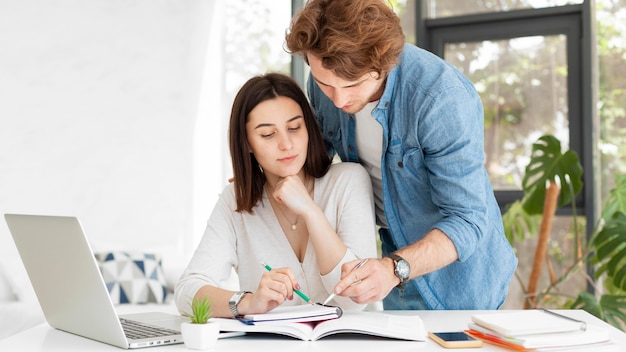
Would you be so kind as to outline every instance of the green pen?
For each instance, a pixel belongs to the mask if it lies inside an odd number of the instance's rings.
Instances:
[[[300,296],[303,300],[310,304],[313,304],[310,299],[303,293],[301,291],[294,288],[294,292]],[[267,271],[271,271],[272,269],[271,267],[264,262],[261,262],[261,264]]]

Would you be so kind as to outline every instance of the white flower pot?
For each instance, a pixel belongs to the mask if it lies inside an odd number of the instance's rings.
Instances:
[[[183,322],[181,325],[181,332],[185,346],[189,349],[200,350],[207,350],[213,348],[216,344],[220,330],[219,322],[210,321],[205,324],[193,324],[189,322]]]

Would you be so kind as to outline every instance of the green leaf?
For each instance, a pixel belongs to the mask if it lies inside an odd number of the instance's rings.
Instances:
[[[620,212],[626,213],[626,175],[621,175],[617,174],[615,178],[616,186],[610,191],[610,195],[608,201],[604,207],[602,211],[602,219],[608,221],[616,212]]]
[[[602,309],[604,317],[604,320],[619,328],[621,325],[626,324],[626,295],[607,295],[602,296],[600,300],[600,305]]]
[[[576,299],[569,308],[574,309],[582,309],[599,318],[603,320],[603,314],[602,309],[600,305],[600,301],[598,301],[594,295],[590,293],[585,291],[581,291]]]
[[[529,214],[523,209],[521,200],[517,200],[510,204],[502,216],[505,234],[509,243],[514,244],[518,240],[520,241],[526,238],[537,234],[541,217],[539,216]]]
[[[595,259],[600,265],[595,274],[597,279],[601,274],[606,273],[608,277],[607,279],[611,280],[614,285],[622,290],[626,290],[626,214],[620,211],[618,211],[609,219],[604,224],[602,230],[595,235],[592,241],[592,245],[595,250]]]
[[[569,150],[562,154],[560,141],[552,135],[541,136],[533,145],[530,164],[525,168],[525,175],[522,182],[522,187],[525,193],[523,205],[524,209],[530,214],[542,214],[547,181],[555,182],[558,178],[561,189],[558,206],[560,207],[566,205],[573,201],[582,188],[583,183],[582,178],[583,171],[577,154],[573,151]]]
[[[211,308],[211,303],[207,296],[202,300],[195,298],[193,299],[191,305],[192,314],[183,314],[190,319],[192,323],[197,324],[205,324],[210,319],[212,315]]]
[[[579,295],[576,300],[569,308],[576,309],[582,309],[620,329],[624,326],[626,326],[626,295],[616,295],[606,294],[601,296],[599,301],[593,294],[584,291],[579,293]]]

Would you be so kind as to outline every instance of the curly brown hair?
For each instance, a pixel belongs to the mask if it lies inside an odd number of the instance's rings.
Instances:
[[[383,77],[397,64],[405,42],[405,37],[398,17],[388,5],[381,0],[310,0],[300,12],[293,18],[290,29],[286,35],[286,50],[293,54],[301,54],[306,60],[309,53],[320,59],[324,68],[332,71],[341,78],[348,80],[356,80],[369,72],[374,72]]]

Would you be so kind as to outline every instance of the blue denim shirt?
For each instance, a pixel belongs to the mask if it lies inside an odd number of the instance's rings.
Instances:
[[[382,176],[384,209],[393,243],[383,243],[383,255],[418,241],[434,228],[444,232],[453,242],[458,253],[458,260],[444,268],[412,280],[407,285],[407,291],[417,290],[429,309],[497,309],[503,304],[518,261],[504,234],[501,215],[484,166],[484,120],[482,103],[471,82],[453,67],[434,55],[413,45],[406,44],[398,64],[388,75],[384,92],[372,115],[381,124],[383,132]],[[326,141],[343,161],[358,162],[355,133],[355,117],[340,110],[323,93],[313,79],[308,77],[308,94]]]

